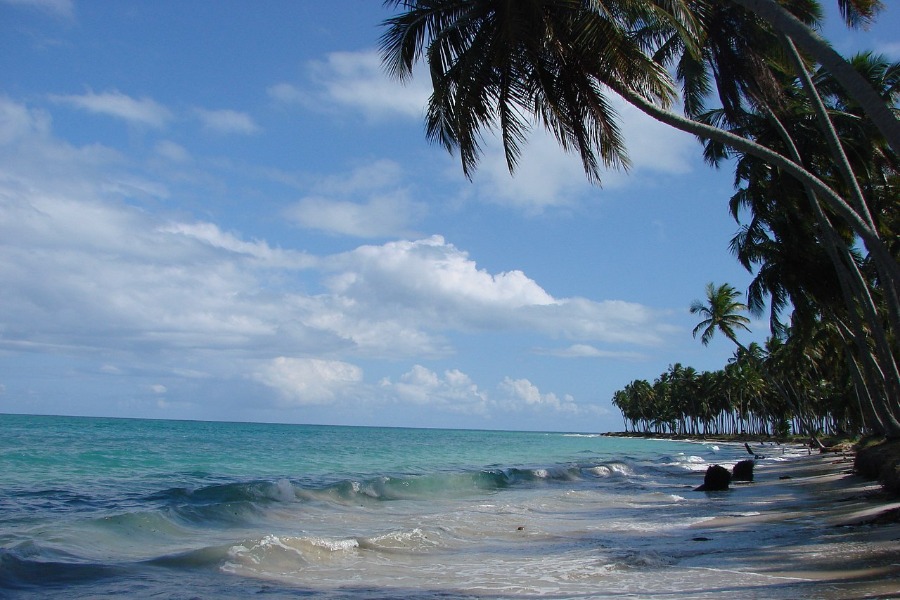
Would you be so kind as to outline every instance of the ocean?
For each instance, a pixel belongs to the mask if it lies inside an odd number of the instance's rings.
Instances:
[[[242,598],[251,597],[375,598],[638,597],[700,597],[699,588],[721,594],[713,567],[721,547],[699,544],[689,526],[734,510],[731,495],[694,492],[708,464],[731,465],[748,456],[742,445],[620,438],[584,434],[349,427],[0,415],[0,598]]]

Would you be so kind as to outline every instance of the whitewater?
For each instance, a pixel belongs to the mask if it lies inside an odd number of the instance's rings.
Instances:
[[[749,456],[741,445],[616,438],[583,434],[407,429],[0,415],[0,596],[14,598],[154,597],[159,598],[242,598],[261,593],[271,597],[363,598],[648,597],[701,597],[697,590],[720,594],[727,576],[716,571],[716,555],[726,546],[750,542],[737,539],[705,545],[692,526],[718,516],[734,515],[738,502],[733,493],[709,494],[694,491],[709,464],[731,465]],[[764,462],[790,459],[792,450],[772,445]]]

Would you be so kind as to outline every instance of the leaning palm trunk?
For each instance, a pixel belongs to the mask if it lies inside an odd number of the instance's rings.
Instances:
[[[822,100],[792,40],[782,35],[782,40],[789,57],[815,110],[817,121],[828,144],[833,158],[841,173],[845,183],[851,194],[852,204],[859,215],[872,229],[878,231],[854,173]],[[893,284],[898,282],[887,280],[883,287],[890,320],[894,331],[900,332],[900,294]],[[802,160],[791,142],[793,160],[802,165]],[[872,327],[881,330],[880,323],[869,322]],[[818,202],[814,201],[815,207],[818,207]]]
[[[897,364],[897,355],[891,345],[869,288],[849,250],[829,222],[814,191],[805,185],[805,190],[820,230],[820,237],[838,276],[845,304],[854,332],[852,336],[863,361],[872,365],[867,371],[872,374],[869,383],[879,390],[880,401],[875,400],[867,393],[885,434],[889,437],[900,437],[900,427],[893,407],[900,405],[900,371]],[[782,36],[784,46],[815,110],[820,127],[828,143],[833,157],[851,194],[857,213],[875,230],[875,225],[851,167],[827,111],[790,37]],[[884,288],[889,322],[894,330],[900,332],[900,307],[898,307],[896,290],[889,285]],[[769,111],[770,118],[776,126],[794,161],[802,165],[802,159],[793,141],[778,119]],[[873,339],[875,348],[871,350],[866,342],[869,333]],[[864,328],[857,310],[861,311],[866,324]]]
[[[821,241],[829,256],[838,278],[847,313],[853,326],[852,331],[835,315],[833,319],[838,327],[846,330],[855,344],[861,360],[870,365],[864,395],[877,418],[880,433],[892,438],[900,437],[900,426],[892,408],[900,403],[900,375],[895,354],[892,349],[868,286],[849,250],[829,222],[814,191],[808,186],[803,186],[819,227]],[[790,135],[775,115],[769,109],[768,114],[795,162],[801,163],[802,159]],[[866,342],[869,333],[875,340],[875,350],[870,349]],[[867,327],[863,326],[858,310],[862,311]],[[872,397],[873,390],[879,390],[878,400]],[[813,86],[812,93],[817,96]]]
[[[900,267],[866,212],[854,207],[800,163],[748,139],[679,115],[667,109],[676,93],[664,67],[648,56],[640,38],[629,27],[635,23],[668,22],[691,52],[698,51],[696,40],[701,37],[691,3],[681,0],[622,0],[599,3],[576,0],[518,0],[511,2],[436,0],[387,0],[387,4],[404,5],[409,11],[389,20],[390,28],[381,41],[388,72],[401,80],[411,76],[413,64],[425,54],[430,65],[433,89],[426,120],[428,137],[450,150],[458,149],[465,174],[470,176],[480,156],[479,132],[498,126],[511,172],[530,126],[526,114],[542,123],[567,150],[578,150],[588,178],[599,179],[599,165],[628,165],[616,118],[601,88],[604,84],[642,112],[663,123],[758,158],[798,179],[843,219],[866,246],[883,286],[895,296],[900,288]],[[893,115],[885,126],[874,107],[860,101],[867,113],[871,111],[893,147],[900,150],[900,136],[892,134]],[[772,9],[773,0],[732,0],[751,10]],[[794,39],[794,32],[776,20],[775,27]],[[825,68],[833,68],[827,57],[820,60]],[[869,96],[875,94],[863,79]],[[838,62],[849,68],[839,55]],[[883,101],[875,101],[885,111]]]
[[[611,83],[609,87],[618,93],[628,102],[653,118],[678,129],[701,137],[714,140],[761,159],[783,169],[794,176],[804,185],[826,201],[832,209],[843,217],[855,232],[863,239],[880,274],[884,287],[889,290],[896,290],[900,284],[900,267],[880,237],[848,203],[813,174],[794,161],[760,144],[718,128],[694,121],[662,108],[621,86]],[[878,413],[892,415],[897,401],[897,395],[888,394],[877,403],[882,406]],[[900,423],[896,423],[896,419],[888,419],[884,422],[886,435],[893,438],[900,437]],[[893,352],[887,351],[883,359],[889,371],[898,369]],[[886,385],[888,389],[897,388],[898,378],[889,376]],[[847,310],[855,310],[852,301]],[[833,230],[829,222],[825,228]]]
[[[638,94],[614,82],[605,82],[607,86],[621,96],[628,102],[649,116],[663,123],[701,138],[713,140],[745,153],[761,159],[776,167],[784,170],[812,189],[838,214],[845,220],[852,229],[864,242],[886,286],[897,288],[900,284],[900,266],[876,231],[839,195],[815,175],[800,165],[775,151],[755,142],[719,128],[692,120],[660,107]]]
[[[756,14],[778,30],[792,39],[806,52],[812,56],[835,77],[845,90],[860,106],[882,134],[896,153],[900,154],[900,124],[888,106],[869,84],[853,67],[822,38],[786,10],[774,0],[730,0]]]

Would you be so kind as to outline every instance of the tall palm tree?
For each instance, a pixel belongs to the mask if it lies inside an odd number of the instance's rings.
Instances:
[[[698,333],[702,333],[700,338],[703,345],[708,345],[718,330],[742,350],[747,350],[737,339],[735,329],[750,331],[748,325],[751,321],[741,313],[749,309],[746,305],[738,300],[740,293],[728,283],[717,286],[711,282],[706,286],[706,303],[696,300],[690,306],[690,314],[699,314],[703,319],[693,330],[693,335],[696,339]]]
[[[427,110],[426,127],[428,137],[450,150],[459,149],[464,172],[471,177],[479,158],[484,130],[498,130],[512,171],[532,123],[539,123],[553,133],[564,149],[578,151],[589,179],[599,181],[600,165],[629,166],[615,116],[605,92],[610,89],[640,110],[659,121],[705,139],[712,139],[761,159],[799,179],[841,216],[864,242],[887,282],[900,282],[900,267],[877,231],[841,195],[797,161],[750,139],[669,111],[675,88],[665,68],[651,58],[667,35],[641,36],[639,30],[676,31],[688,51],[698,55],[705,36],[693,11],[706,10],[707,0],[618,0],[612,1],[548,0],[387,0],[385,4],[405,9],[385,22],[388,28],[382,37],[381,51],[389,73],[402,80],[412,76],[413,65],[424,56],[429,64],[433,91]]]
[[[766,145],[745,132],[731,131],[669,111],[675,88],[663,64],[654,61],[662,42],[677,33],[688,55],[699,61],[709,34],[698,15],[721,3],[702,0],[389,0],[385,3],[406,10],[387,21],[388,29],[382,39],[382,52],[389,72],[400,79],[411,77],[413,65],[424,56],[430,68],[433,89],[426,120],[429,138],[459,152],[464,172],[470,177],[479,159],[483,131],[499,131],[510,170],[514,169],[521,148],[532,125],[541,124],[554,134],[564,149],[578,151],[588,177],[599,181],[601,165],[628,166],[616,118],[605,93],[611,90],[656,120],[762,160],[768,168],[791,175],[827,206],[831,214],[820,222],[832,237],[839,238],[847,227],[863,241],[885,291],[893,293],[900,289],[900,264],[879,229],[851,195],[807,166],[801,154]],[[753,12],[806,50],[801,38],[812,31],[781,6],[812,4],[815,0],[730,0]],[[863,0],[842,0],[841,5],[866,18],[873,16],[878,2]],[[865,116],[870,117],[894,148],[894,138],[881,120],[876,122],[870,100],[854,95]],[[730,89],[754,98],[760,80],[752,75]],[[833,70],[834,77],[846,88],[846,79]],[[721,77],[718,87],[727,91],[727,78]],[[888,105],[874,93],[883,113]],[[831,71],[828,55],[819,61]],[[848,63],[838,56],[840,66]],[[837,216],[845,223],[835,225]]]

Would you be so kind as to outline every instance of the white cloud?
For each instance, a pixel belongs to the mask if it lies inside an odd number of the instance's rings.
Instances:
[[[541,393],[538,387],[526,379],[512,379],[507,377],[497,386],[501,393],[510,401],[512,406],[524,407],[534,409],[549,409],[553,411],[577,414],[582,410],[570,395],[560,397],[553,393]]]
[[[92,92],[82,95],[59,95],[51,96],[52,100],[94,113],[115,117],[133,123],[140,124],[156,128],[163,128],[172,118],[172,114],[168,109],[149,98],[136,99],[116,91],[97,94]]]
[[[3,96],[0,96],[0,144],[11,144],[27,138],[37,137],[42,138],[49,134],[51,121],[48,114],[39,110],[33,110],[14,102]]]
[[[414,365],[412,369],[401,376],[397,382],[393,382],[389,379],[384,379],[380,385],[383,391],[400,402],[433,407],[442,408],[449,412],[474,415],[487,415],[489,406],[488,398],[466,374],[456,369],[445,370],[442,376],[420,365]]]
[[[285,405],[294,406],[329,404],[343,399],[363,381],[363,373],[359,367],[342,361],[307,358],[296,358],[278,357],[262,365],[252,376],[257,381],[278,391]]]
[[[602,350],[587,344],[574,344],[565,348],[541,350],[537,353],[549,356],[554,356],[562,358],[604,358],[634,360],[639,360],[646,357],[640,353]]]
[[[223,250],[233,254],[237,257],[243,257],[255,259],[260,267],[270,268],[306,269],[315,266],[316,259],[303,253],[272,248],[266,242],[260,241],[247,242],[233,234],[222,232],[215,224],[202,222],[192,223],[175,222],[159,228],[160,233],[169,233],[181,235],[196,240],[213,248]]]
[[[164,140],[157,143],[155,150],[158,155],[170,161],[178,163],[185,163],[190,162],[191,158],[190,153],[182,146],[174,142],[168,140]]]
[[[468,312],[477,321],[482,311],[499,308],[504,310],[555,303],[554,299],[520,271],[510,271],[493,275],[478,268],[466,253],[445,242],[440,235],[421,240],[392,242],[379,246],[362,246],[353,251],[333,258],[334,268],[341,272],[330,281],[333,293],[360,299],[374,295],[393,305],[413,306],[421,304],[446,313],[455,313],[458,319]]]
[[[420,207],[402,196],[376,196],[363,203],[335,200],[319,197],[306,197],[285,210],[286,217],[303,228],[320,230],[326,232],[363,238],[384,237],[403,237],[415,234],[408,227],[411,215],[420,212]]]
[[[37,9],[52,16],[65,19],[70,19],[74,18],[74,0],[2,0],[2,2],[11,5]]]
[[[362,246],[350,252],[323,260],[323,266],[336,272],[328,283],[332,294],[346,299],[352,306],[363,308],[368,318],[399,319],[418,328],[471,331],[530,331],[573,339],[649,345],[658,344],[668,330],[657,322],[660,315],[641,305],[619,301],[597,302],[582,298],[556,299],[520,270],[492,274],[480,268],[469,256],[439,236],[414,241],[397,241],[378,246]]]
[[[573,402],[566,396],[534,392],[519,379],[503,385],[503,397],[495,401],[463,372],[451,368],[436,373],[418,365],[392,383],[367,384],[355,360],[425,360],[453,355],[462,336],[503,331],[570,339],[581,345],[600,340],[632,344],[656,343],[666,331],[657,314],[643,306],[621,302],[597,302],[581,298],[555,298],[521,270],[491,273],[441,236],[361,246],[343,253],[319,256],[244,237],[214,223],[158,212],[166,187],[110,149],[98,145],[75,147],[53,138],[48,115],[0,97],[0,289],[4,289],[0,328],[0,350],[96,358],[95,373],[130,376],[148,364],[144,390],[163,385],[167,402],[179,402],[180,382],[239,381],[272,389],[285,407],[359,401],[365,393],[464,414],[483,414],[502,409],[504,401],[567,412]],[[324,196],[374,198],[400,186],[402,172],[393,163],[378,163],[345,176],[320,180],[314,189]],[[179,146],[164,145],[156,153],[179,158]]]
[[[502,145],[498,137],[488,132],[485,139],[484,152],[474,179],[478,187],[476,194],[484,201],[518,208],[528,214],[538,214],[548,209],[576,206],[603,193],[599,189],[589,184],[578,154],[564,152],[552,135],[542,128],[535,128],[523,148],[514,174],[510,175]],[[610,189],[620,189],[642,178],[683,174],[691,171],[695,162],[700,159],[700,148],[693,137],[654,120],[615,96],[610,99],[621,118],[621,125],[632,166],[630,171],[605,170],[601,176],[601,186]]]
[[[509,206],[533,216],[550,209],[577,206],[597,197],[599,191],[588,183],[579,155],[562,151],[554,137],[542,127],[536,126],[524,146],[514,176],[510,176],[501,141],[490,132],[485,132],[483,152],[475,177],[475,195],[480,201]],[[339,106],[356,110],[368,118],[400,117],[422,121],[431,90],[429,76],[424,68],[405,86],[384,74],[377,51],[333,53],[310,67],[312,85],[303,87],[284,82],[268,87],[269,96],[282,104],[297,104],[313,111]],[[602,176],[602,185],[607,188],[622,188],[642,178],[687,173],[700,158],[700,149],[693,137],[657,122],[610,93],[610,102],[621,118],[621,126],[633,167],[631,171],[606,171]],[[455,162],[453,169],[458,172],[460,166]]]
[[[242,134],[247,135],[257,133],[261,130],[249,114],[227,109],[218,110],[196,109],[195,113],[200,120],[206,130],[216,133],[223,134]]]
[[[268,87],[266,91],[270,98],[282,104],[295,104],[307,106],[313,106],[313,96],[300,88],[290,83],[282,82]]]
[[[287,104],[298,104],[310,109],[319,110],[336,105],[354,108],[370,118],[382,118],[390,116],[400,116],[420,119],[424,117],[426,104],[430,91],[424,77],[418,77],[406,86],[390,79],[382,69],[380,56],[375,50],[364,52],[337,52],[329,54],[324,60],[309,63],[311,84],[309,88],[283,82],[270,86],[267,91],[270,97],[279,102]]]
[[[550,133],[539,126],[534,128],[523,150],[514,176],[510,176],[500,140],[490,132],[485,132],[484,151],[475,177],[477,197],[483,201],[514,207],[528,214],[538,214],[548,209],[575,206],[599,194],[588,182],[578,154],[564,152]],[[270,96],[283,103],[299,103],[309,108],[338,105],[354,109],[371,118],[393,115],[422,121],[431,88],[427,72],[424,68],[405,86],[388,78],[381,67],[379,54],[372,52],[332,53],[324,61],[312,64],[313,89],[306,89],[284,82],[268,88]],[[607,171],[602,175],[602,186],[609,188],[621,188],[642,177],[688,173],[700,158],[700,149],[693,137],[657,122],[610,93],[610,103],[619,114],[628,152],[633,166],[631,172]]]
[[[478,197],[484,201],[512,207],[521,210],[527,214],[539,214],[547,209],[578,205],[588,193],[597,193],[587,180],[577,156],[563,152],[551,135],[541,130],[533,132],[525,146],[514,173],[510,174],[501,141],[490,133],[486,137],[483,154],[474,177]]]
[[[412,223],[419,220],[426,211],[425,205],[411,200],[409,190],[404,186],[402,169],[395,162],[387,160],[379,160],[359,167],[349,173],[323,178],[312,187],[313,194],[302,199],[285,209],[284,214],[292,222],[304,228],[315,229],[331,233],[367,238],[378,237],[413,237],[417,235],[411,228]]]

